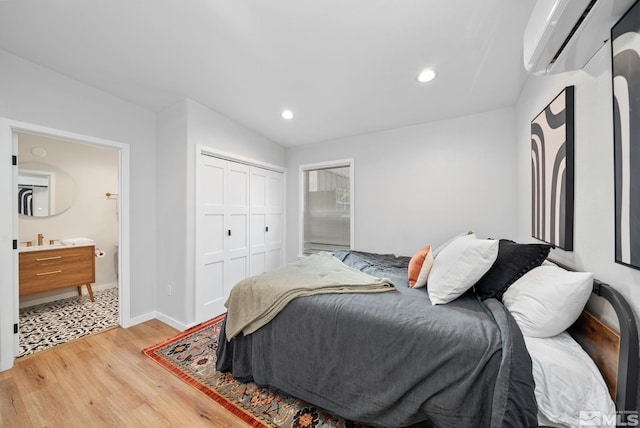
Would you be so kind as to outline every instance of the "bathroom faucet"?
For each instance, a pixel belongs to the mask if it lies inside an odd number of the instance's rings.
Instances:
[[[44,237],[42,233],[39,233],[37,237],[38,243],[37,245],[40,246],[44,245],[43,244],[43,239]]]

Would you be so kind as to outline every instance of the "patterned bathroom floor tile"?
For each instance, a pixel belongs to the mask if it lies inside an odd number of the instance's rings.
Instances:
[[[72,297],[20,309],[20,320],[19,357],[23,356],[112,327],[118,324],[118,288],[110,288],[105,290],[94,292],[95,301],[91,302],[87,295]]]

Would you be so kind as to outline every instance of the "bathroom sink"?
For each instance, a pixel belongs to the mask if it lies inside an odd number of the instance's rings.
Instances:
[[[88,238],[67,238],[69,239],[56,240],[52,240],[49,242],[56,242],[48,245],[26,246],[20,246],[18,251],[23,252],[36,251],[47,250],[65,247],[78,246],[86,246],[95,245],[95,243],[92,239]],[[41,237],[39,235],[39,240]]]
[[[46,250],[54,249],[63,247],[66,246],[60,243],[58,243],[51,245],[31,246],[27,247],[28,246],[19,247],[19,252],[39,251]]]
[[[52,245],[33,245],[30,247],[21,247],[17,250],[21,252],[30,251],[54,250],[52,249],[56,248],[64,247],[65,246],[61,244],[54,244]]]

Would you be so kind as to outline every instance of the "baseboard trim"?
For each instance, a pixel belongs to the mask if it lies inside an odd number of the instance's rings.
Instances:
[[[21,297],[19,305],[20,309],[66,298],[78,296],[77,287],[69,287],[69,291],[59,292],[53,292],[43,293],[38,296],[29,296]],[[118,287],[118,282],[111,282],[113,283],[96,284],[92,284],[92,291],[94,292],[108,289]],[[84,295],[88,294],[86,286],[83,285],[81,288],[83,296]]]
[[[163,322],[168,325],[181,331],[183,331],[192,326],[196,324],[193,323],[185,324],[179,321],[160,312],[155,312],[155,318]]]
[[[163,313],[157,311],[153,311],[135,317],[131,319],[129,324],[126,328],[154,319],[156,319],[180,331],[183,331],[196,325],[199,324],[194,322],[190,323],[184,323],[177,320]]]
[[[121,326],[124,328],[128,328],[138,324],[146,322],[156,318],[156,312],[152,311],[129,319],[128,321],[129,321],[126,326]]]

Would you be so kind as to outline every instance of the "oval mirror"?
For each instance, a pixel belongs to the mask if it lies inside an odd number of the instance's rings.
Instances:
[[[51,165],[30,162],[19,164],[18,179],[18,214],[33,217],[45,217],[59,214],[70,208],[76,197],[76,185],[72,178],[65,172]]]

